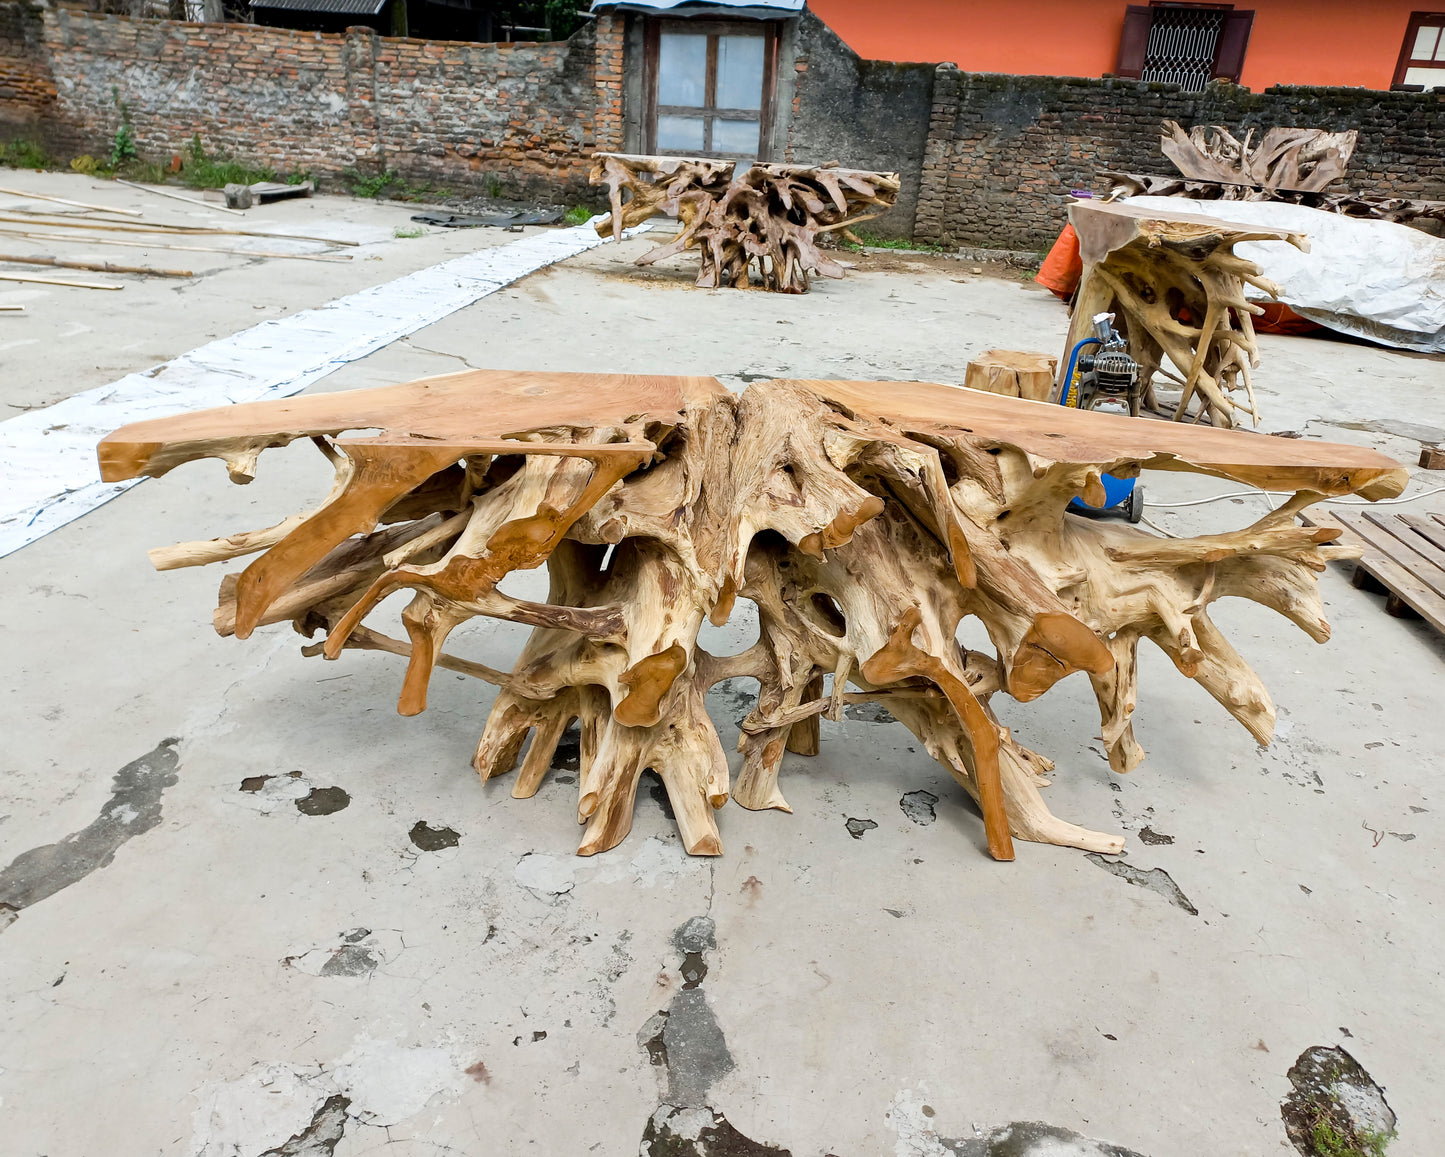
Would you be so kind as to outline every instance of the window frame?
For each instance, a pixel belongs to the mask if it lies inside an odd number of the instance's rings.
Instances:
[[[1224,15],[1214,57],[1210,65],[1210,80],[1225,79],[1237,84],[1241,82],[1255,13],[1255,9],[1241,9],[1230,3],[1191,3],[1174,0],[1153,0],[1145,5],[1127,5],[1114,75],[1128,79],[1140,79],[1148,41],[1156,12],[1185,9],[1219,11]]]
[[[1437,21],[1445,28],[1445,12],[1417,11],[1411,13],[1408,19],[1399,57],[1391,83],[1391,88],[1404,84],[1404,77],[1411,67],[1419,64],[1410,56],[1420,27],[1430,25]],[[1432,60],[1424,63],[1436,65],[1445,70],[1445,61]]]
[[[721,160],[755,160],[764,164],[771,159],[778,51],[782,25],[778,21],[673,19],[648,19],[644,34],[645,95],[645,116],[642,135],[644,152],[657,154],[657,128],[660,115],[700,116],[705,122],[704,143],[710,142],[713,120],[757,120],[759,124],[759,145],[755,156],[704,149],[688,155]],[[664,31],[707,36],[704,106],[660,106],[658,99],[660,38]],[[753,110],[718,108],[716,101],[718,40],[722,36],[751,36],[763,39],[763,77],[759,109]]]

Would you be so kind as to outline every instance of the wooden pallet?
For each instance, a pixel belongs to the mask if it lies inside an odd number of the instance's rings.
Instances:
[[[1369,588],[1372,579],[1385,588],[1387,595],[1386,610],[1400,616],[1412,611],[1445,634],[1445,512],[1390,513],[1368,509],[1313,509],[1300,516],[1308,525],[1339,526],[1344,532],[1339,543],[1360,546],[1364,552],[1358,563],[1354,578],[1355,586]]]

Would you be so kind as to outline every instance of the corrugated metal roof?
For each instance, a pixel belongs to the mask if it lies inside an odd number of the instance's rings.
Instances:
[[[592,0],[591,11],[596,12],[620,9],[657,12],[664,11],[680,16],[703,15],[715,15],[731,9],[729,14],[741,16],[777,17],[801,12],[806,0]]]
[[[387,0],[252,0],[252,7],[338,14],[376,16],[384,6]]]

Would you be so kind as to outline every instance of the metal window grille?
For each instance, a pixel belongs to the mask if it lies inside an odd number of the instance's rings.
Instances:
[[[1147,43],[1141,76],[1141,80],[1180,84],[1187,91],[1202,93],[1210,78],[1225,13],[1219,10],[1175,9],[1155,9]]]

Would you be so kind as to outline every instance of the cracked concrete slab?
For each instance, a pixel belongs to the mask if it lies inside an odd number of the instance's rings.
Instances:
[[[153,750],[120,768],[113,778],[111,796],[91,823],[55,842],[22,852],[0,871],[0,906],[9,912],[12,920],[20,911],[51,896],[112,863],[117,851],[128,841],[155,828],[161,822],[163,793],[178,782],[178,739],[164,739]]]
[[[1418,963],[1445,956],[1445,927],[1432,917],[1445,864],[1438,794],[1445,750],[1433,700],[1445,644],[1418,625],[1387,618],[1333,566],[1320,580],[1334,638],[1322,649],[1262,608],[1221,601],[1217,616],[1281,706],[1281,742],[1264,751],[1152,648],[1141,656],[1139,735],[1149,759],[1122,777],[1092,751],[1098,723],[1087,678],[1072,675],[1027,709],[1000,700],[1002,723],[1060,764],[1045,795],[1058,815],[1129,834],[1130,862],[1178,881],[1197,917],[1063,849],[1023,844],[1013,865],[988,863],[977,809],[907,732],[862,704],[823,724],[817,758],[785,757],[782,784],[795,813],[719,811],[725,856],[692,861],[650,792],[640,792],[630,839],[608,855],[576,860],[576,733],[533,799],[513,800],[507,780],[480,785],[468,762],[493,694],[478,682],[439,672],[425,716],[392,713],[402,663],[378,652],[309,661],[284,623],[240,643],[209,631],[218,576],[201,569],[153,573],[146,547],[272,524],[331,485],[325,465],[304,447],[270,452],[273,465],[242,489],[214,462],[189,465],[1,561],[0,864],[88,827],[112,798],[116,769],[167,735],[184,736],[183,763],[155,828],[121,846],[108,866],[26,908],[0,937],[0,1081],[6,1150],[144,1157],[226,1142],[228,1157],[270,1153],[546,1153],[633,1157],[651,1128],[653,1157],[727,1143],[743,1154],[894,1154],[893,1098],[927,1080],[933,1142],[960,1146],[1029,1136],[1156,1156],[1286,1152],[1287,1057],[1342,1043],[1388,1094],[1401,1153],[1430,1152],[1445,1123],[1433,1075],[1418,1059],[1445,1051],[1442,982]],[[882,258],[798,298],[696,291],[684,261],[638,276],[642,241],[593,251],[344,369],[319,388],[372,387],[471,364],[523,368],[765,375],[961,380],[967,358],[995,346],[1058,352],[1068,319],[1046,293],[941,261]],[[1257,383],[1268,426],[1409,451],[1401,430],[1313,425],[1313,420],[1434,424],[1441,363],[1341,343],[1265,336]],[[144,367],[158,350],[126,352],[144,313],[104,320],[21,364],[18,399]],[[670,1077],[648,1048],[682,996],[674,1041],[721,1040],[732,1068],[699,1064],[706,1108],[666,1106]],[[1148,511],[1176,534],[1224,531],[1267,509],[1263,499]],[[449,645],[499,667],[514,663],[526,634],[506,623],[462,626]],[[187,326],[253,323],[245,294],[165,316],[163,345]],[[1190,501],[1239,489],[1228,482],[1164,473],[1144,480],[1150,502]],[[752,686],[741,680],[708,696],[730,761]],[[518,863],[541,856],[571,868],[571,888],[540,895],[517,880]],[[732,655],[752,643],[758,623],[742,603],[730,624],[704,631],[707,649]],[[331,274],[306,264],[304,284],[270,285],[278,304],[295,308]],[[304,815],[295,800],[337,787],[351,802],[326,816]],[[457,833],[457,845],[425,852],[408,835],[416,824]],[[932,824],[915,824],[900,802],[918,791],[936,797]],[[678,936],[698,916],[711,921],[712,943]],[[403,243],[461,250],[476,234]],[[519,597],[545,593],[540,574],[520,577]],[[848,817],[876,823],[852,839]]]
[[[1106,857],[1095,853],[1090,853],[1085,857],[1097,866],[1130,884],[1156,893],[1175,906],[1194,916],[1198,915],[1198,909],[1194,906],[1165,869],[1158,867],[1146,870],[1138,868],[1125,860]]]
[[[1281,1114],[1290,1143],[1304,1157],[1334,1157],[1361,1154],[1365,1157],[1380,1157],[1396,1137],[1397,1118],[1381,1088],[1352,1055],[1342,1047],[1315,1046],[1303,1051],[1287,1074],[1293,1090],[1281,1103]]]
[[[1133,1150],[1084,1136],[1076,1131],[1036,1121],[1017,1121],[991,1127],[973,1124],[971,1137],[939,1137],[935,1124],[937,1110],[925,1101],[923,1090],[903,1089],[895,1096],[887,1114],[889,1126],[896,1136],[894,1157],[1144,1157]]]

